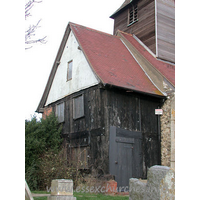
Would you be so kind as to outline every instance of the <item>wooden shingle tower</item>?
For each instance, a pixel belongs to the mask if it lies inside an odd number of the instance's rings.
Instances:
[[[155,55],[158,58],[175,63],[175,4],[174,0],[126,0],[122,5],[115,13],[111,15],[111,18],[114,19],[114,35],[119,30],[129,33],[133,34],[139,38]]]

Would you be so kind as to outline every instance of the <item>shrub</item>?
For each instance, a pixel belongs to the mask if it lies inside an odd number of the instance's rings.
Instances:
[[[70,160],[67,160],[67,150],[61,145],[63,141],[61,135],[62,128],[59,124],[56,116],[52,112],[46,119],[42,119],[38,122],[35,116],[29,121],[25,120],[25,177],[28,184],[31,190],[45,190],[51,186],[51,181],[54,179],[72,179],[74,183],[74,187],[76,187],[81,178],[80,173],[78,169],[78,163],[71,163]]]
[[[51,185],[51,181],[54,179],[72,179],[74,183],[74,186],[76,186],[78,181],[78,179],[80,176],[80,174],[78,170],[74,165],[67,163],[66,153],[66,149],[63,148],[59,153],[55,153],[52,151],[51,150],[45,153],[40,159],[40,173],[39,173],[41,180],[40,187],[39,189],[43,190],[47,187],[49,188]]]
[[[52,151],[52,153],[58,153],[61,148],[62,141],[61,134],[62,127],[59,124],[57,118],[54,114],[55,113],[51,113],[45,120],[43,118],[41,121],[37,121],[36,117],[34,116],[30,121],[26,120],[25,123],[25,177],[28,184],[31,190],[35,190],[39,188],[42,181],[41,176],[40,178],[41,159],[40,159],[47,151]]]

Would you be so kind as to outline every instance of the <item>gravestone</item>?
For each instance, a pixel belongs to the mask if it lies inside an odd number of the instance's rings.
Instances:
[[[129,192],[130,198],[128,199],[133,200],[143,200],[145,192],[146,192],[146,183],[143,182],[138,179],[134,178],[131,178],[129,181]]]
[[[55,179],[57,180],[52,180],[51,185],[51,196],[48,197],[48,200],[76,200],[76,197],[73,197],[73,182],[72,180],[64,179]]]
[[[175,174],[174,170],[168,167],[164,166],[154,166],[149,169],[147,176],[147,183],[143,183],[139,180],[132,177],[129,181],[129,200],[174,200],[175,198]]]

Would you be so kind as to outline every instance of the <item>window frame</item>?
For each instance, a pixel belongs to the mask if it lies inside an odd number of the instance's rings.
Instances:
[[[61,102],[57,104],[56,105],[55,113],[58,119],[59,124],[60,123],[63,123],[65,119],[65,115],[64,117],[65,113],[64,115],[65,107],[65,106],[64,102]]]
[[[79,119],[83,117],[85,117],[84,101],[84,94],[80,94],[80,95],[74,97],[73,100],[73,118],[74,120]],[[78,103],[79,105],[77,106],[76,104]],[[79,101],[81,102],[78,102]],[[77,109],[79,110],[76,110]]]
[[[68,62],[67,73],[67,81],[68,81],[72,80],[72,76],[73,64],[73,60],[72,60]]]

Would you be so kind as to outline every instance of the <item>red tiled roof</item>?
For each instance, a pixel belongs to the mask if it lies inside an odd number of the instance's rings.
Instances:
[[[136,91],[157,95],[164,96],[154,85],[149,79],[130,53],[121,41],[119,37],[105,33],[92,29],[72,23],[69,24],[84,53],[93,70],[103,83],[104,84],[108,84]]]
[[[134,37],[130,34],[125,33],[120,31],[120,32],[135,48],[151,63],[165,78],[175,86],[175,65],[164,62],[160,60],[158,60],[149,53]]]

